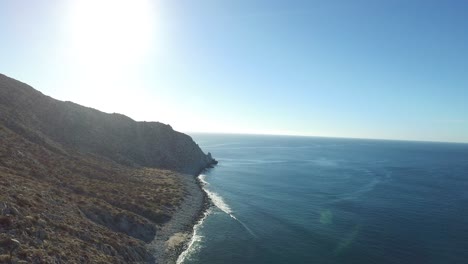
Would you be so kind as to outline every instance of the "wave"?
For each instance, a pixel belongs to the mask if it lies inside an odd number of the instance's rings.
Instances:
[[[258,237],[245,223],[234,216],[235,215],[230,214],[230,216],[243,226],[245,230],[247,230],[249,234],[256,238],[258,238]]]
[[[216,193],[208,190],[205,187],[204,189],[205,191],[211,200],[212,200],[213,204],[221,210],[235,219],[235,218],[232,214],[232,210],[230,207],[219,194]]]
[[[217,207],[224,212],[234,218],[232,214],[232,210],[230,207],[224,200],[220,195],[207,189],[206,186],[210,184],[206,181],[206,175],[202,174],[198,177],[203,185],[203,189],[216,207]]]
[[[257,237],[254,233],[245,223],[240,220],[234,215],[232,210],[231,208],[218,193],[208,190],[205,186],[209,185],[209,184],[206,180],[206,175],[200,175],[199,179],[203,184],[203,189],[211,200],[215,206],[235,220],[243,226],[252,236]]]
[[[204,216],[194,225],[193,232],[191,239],[188,244],[187,249],[182,252],[179,256],[176,262],[177,264],[181,264],[182,263],[189,257],[200,249],[200,246],[203,238],[204,237],[199,234],[200,229],[203,224],[205,219],[211,214],[211,210],[207,210],[204,214]]]
[[[182,252],[179,256],[176,262],[177,264],[181,264],[193,254],[201,248],[201,243],[204,237],[200,233],[200,228],[202,227],[205,220],[213,211],[209,208],[204,214],[204,216],[194,225],[193,232],[192,236],[187,246],[187,249]],[[230,207],[224,200],[220,195],[207,189],[206,186],[210,184],[206,180],[206,175],[202,174],[198,177],[202,185],[204,190],[215,206],[235,220],[243,226],[252,236],[257,237],[249,227],[244,223],[235,217]]]
[[[199,178],[199,179],[205,187],[205,185],[208,185],[210,184],[206,181],[206,175],[202,174],[200,174],[198,178]],[[204,187],[203,189],[206,191]]]
[[[231,208],[229,206],[220,195],[214,192],[205,189],[206,192],[210,198],[213,202],[215,206],[235,220],[250,234],[254,237],[257,237],[253,231],[242,221],[237,218],[233,213]]]

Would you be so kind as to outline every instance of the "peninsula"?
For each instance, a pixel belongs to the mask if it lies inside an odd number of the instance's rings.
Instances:
[[[26,84],[0,74],[0,262],[27,263],[173,263],[189,238],[192,226],[207,205],[207,198],[197,182],[196,176],[205,169],[217,163],[209,153],[205,154],[189,136],[173,130],[169,125],[156,122],[137,122],[121,114],[108,114],[70,102],[63,102],[44,95]]]

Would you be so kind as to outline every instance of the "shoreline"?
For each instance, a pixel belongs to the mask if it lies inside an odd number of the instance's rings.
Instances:
[[[170,220],[159,228],[153,241],[147,245],[148,249],[154,256],[157,263],[176,263],[179,256],[187,249],[194,234],[194,227],[201,219],[205,217],[205,212],[213,205],[207,194],[203,189],[203,184],[199,178],[204,170],[195,176],[184,174],[178,174],[179,179],[184,186],[185,196],[179,207]]]
[[[192,239],[195,234],[195,226],[201,222],[207,215],[208,210],[214,205],[206,192],[203,188],[203,183],[200,179],[202,172],[195,177],[196,184],[198,188],[202,193],[203,201],[202,200],[203,205],[201,209],[193,216],[192,221],[188,230],[186,230],[189,234],[180,246],[176,248],[174,254],[175,256],[174,263],[177,263],[178,258],[180,257],[182,253],[189,249],[190,243]]]

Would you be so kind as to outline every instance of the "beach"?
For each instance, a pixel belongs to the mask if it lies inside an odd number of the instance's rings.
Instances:
[[[205,211],[212,205],[207,195],[202,188],[202,184],[197,175],[197,177],[185,174],[177,174],[178,180],[183,184],[185,196],[179,207],[170,220],[159,228],[154,239],[148,246],[148,250],[153,253],[157,263],[176,263],[177,259],[182,252],[186,250],[193,234],[193,227],[203,216]]]

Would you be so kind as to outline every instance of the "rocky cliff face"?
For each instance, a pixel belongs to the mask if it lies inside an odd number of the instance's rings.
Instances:
[[[91,153],[103,156],[124,165],[156,167],[173,170],[184,173],[197,174],[203,169],[216,162],[211,157],[211,155],[204,154],[197,144],[187,135],[173,130],[170,126],[157,122],[137,122],[123,115],[117,114],[108,114],[70,102],[59,101],[44,95],[25,84],[0,74],[0,121],[13,130],[20,131],[25,136],[37,141],[53,141],[85,153]]]

